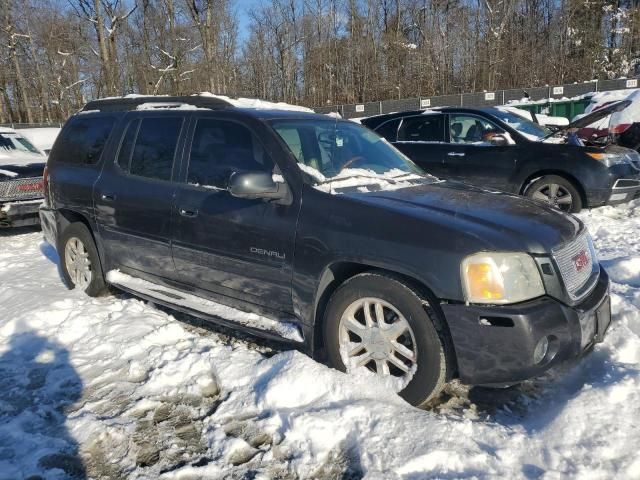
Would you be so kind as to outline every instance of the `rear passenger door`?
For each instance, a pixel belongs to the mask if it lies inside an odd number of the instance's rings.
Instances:
[[[231,173],[257,171],[273,174],[278,172],[271,157],[254,131],[243,121],[217,117],[205,113],[196,115],[185,157],[184,180],[176,194],[176,218],[173,243],[173,253],[178,275],[182,282],[213,293],[275,310],[292,313],[291,287],[294,238],[299,204],[296,200],[290,205],[272,203],[259,199],[244,199],[234,197],[226,190]]]
[[[115,157],[106,162],[94,190],[95,210],[109,264],[107,268],[119,268],[137,275],[146,274],[163,278],[175,278],[175,269],[170,249],[172,215],[176,185],[173,180],[175,168],[183,146],[183,130],[187,120],[186,115],[174,112],[137,113],[133,112],[125,117],[120,144]]]
[[[402,118],[398,128],[396,141],[391,143],[419,166],[432,175],[439,176],[443,173],[444,154],[446,149],[445,138],[445,115],[438,113],[431,113]]]

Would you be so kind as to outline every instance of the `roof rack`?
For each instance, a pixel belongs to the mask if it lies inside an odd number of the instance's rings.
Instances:
[[[230,103],[220,98],[196,95],[188,96],[136,96],[117,97],[101,99],[90,101],[83,107],[81,111],[94,111],[111,112],[136,110],[139,105],[157,103],[161,106],[171,106],[188,105],[199,108],[216,109],[222,109],[234,106]]]

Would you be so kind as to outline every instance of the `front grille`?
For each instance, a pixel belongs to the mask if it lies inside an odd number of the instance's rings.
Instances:
[[[43,197],[43,182],[42,177],[32,177],[30,178],[24,178],[0,182],[0,200],[4,201],[11,200],[22,200],[39,198]]]
[[[572,241],[552,251],[553,257],[561,274],[566,289],[569,295],[572,300],[577,300],[585,296],[591,289],[597,280],[597,276],[593,275],[598,269],[598,261],[591,243],[589,234],[585,231]]]

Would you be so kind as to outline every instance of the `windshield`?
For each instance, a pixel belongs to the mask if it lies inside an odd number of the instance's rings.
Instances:
[[[16,133],[0,133],[0,147],[5,150],[25,152],[33,153],[38,154],[42,153],[24,137]]]
[[[425,175],[416,165],[377,134],[355,123],[324,120],[289,120],[272,122],[272,126],[287,145],[297,160],[300,168],[314,178],[317,183],[329,182],[333,179],[349,176],[364,176],[391,178],[421,175]]]
[[[492,109],[491,113],[500,120],[524,135],[527,138],[535,140],[542,140],[551,132],[540,125],[533,122],[521,116],[511,112],[499,109]]]

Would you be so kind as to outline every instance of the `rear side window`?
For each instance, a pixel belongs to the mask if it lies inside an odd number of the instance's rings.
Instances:
[[[402,124],[398,132],[398,141],[427,142],[444,142],[444,130],[445,124],[444,119],[444,115],[437,114],[433,115],[422,115],[403,119]]]
[[[193,138],[190,154],[187,180],[189,184],[221,188],[226,188],[231,174],[235,172],[273,172],[274,165],[256,136],[246,127],[235,122],[213,119],[200,119],[197,123]]]
[[[118,155],[117,162],[122,170],[133,175],[162,180],[170,180],[172,172],[176,149],[182,126],[183,119],[175,117],[161,117],[159,118],[147,118],[131,122],[126,130]]]
[[[84,117],[80,116],[73,119],[71,122],[64,130],[61,137],[52,151],[49,160],[51,163],[58,162],[77,164],[96,164],[100,159],[103,150],[115,123],[114,117]]]

